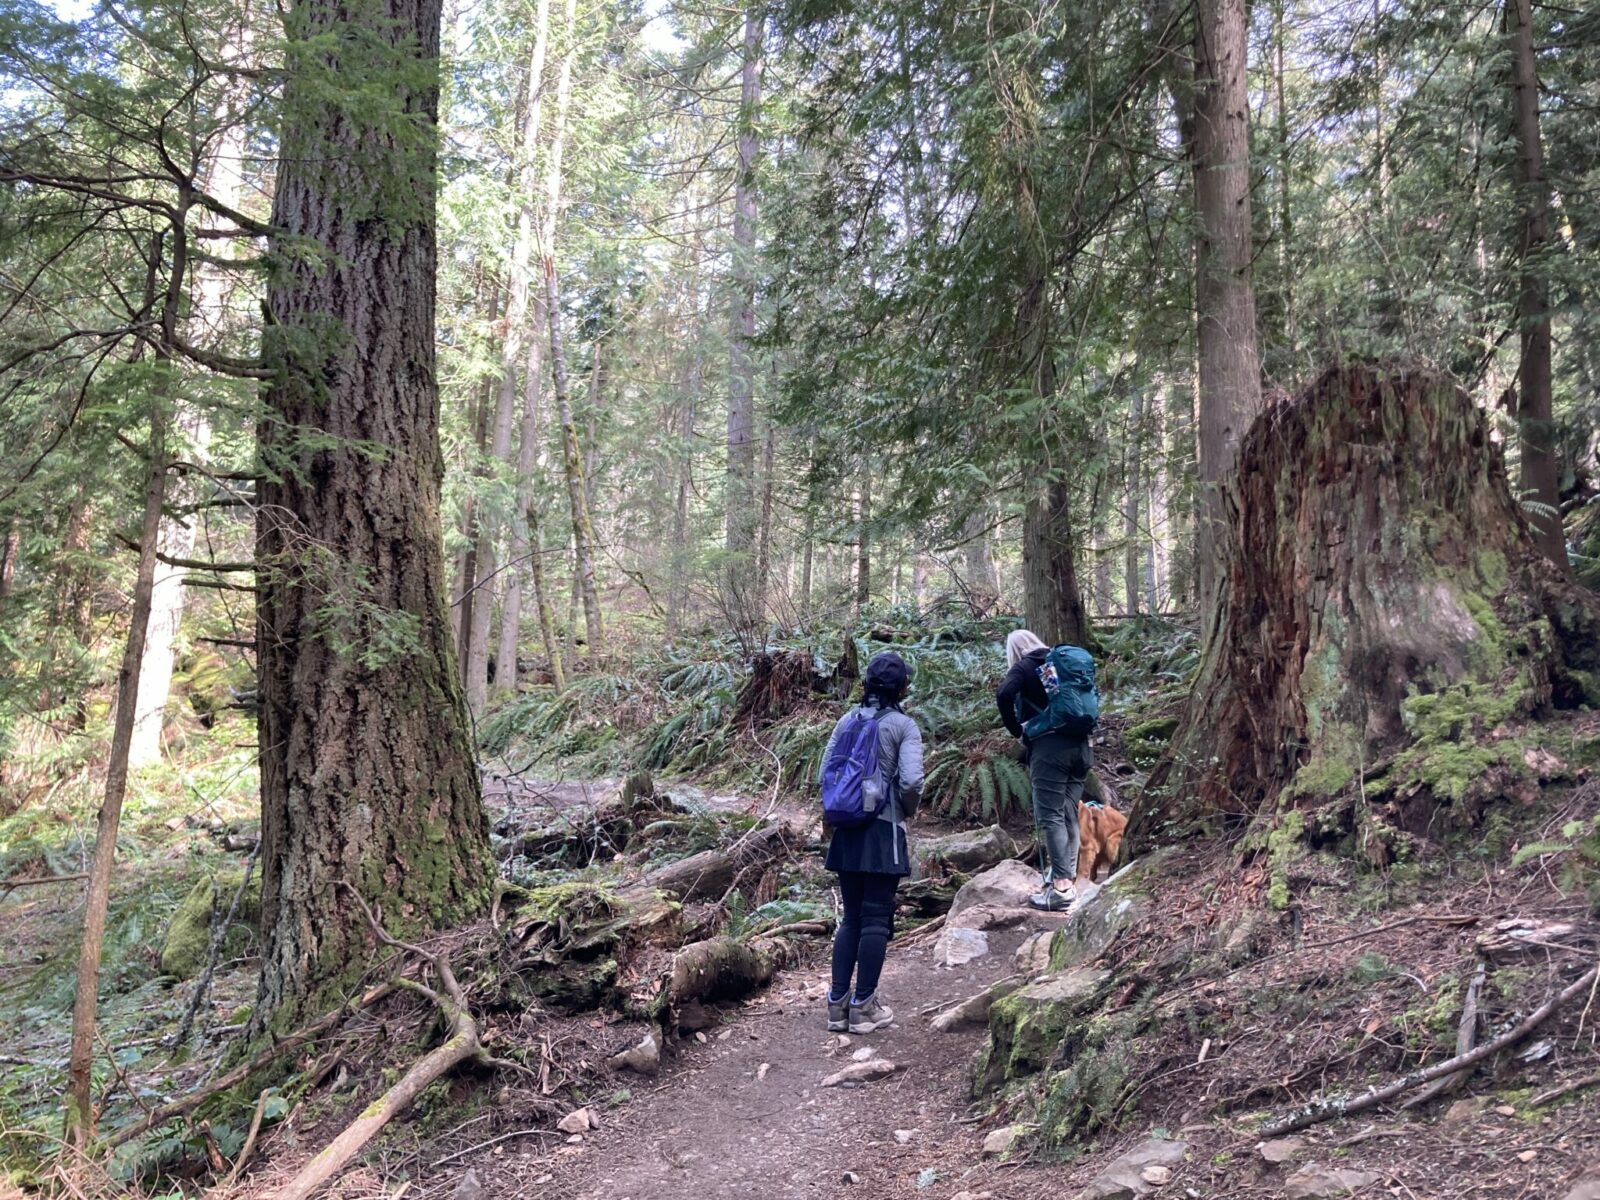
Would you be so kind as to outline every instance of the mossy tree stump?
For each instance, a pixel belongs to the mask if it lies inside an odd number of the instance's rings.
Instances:
[[[1290,811],[1309,840],[1347,838],[1380,862],[1392,855],[1396,831],[1429,832],[1472,824],[1520,767],[1521,749],[1501,729],[1521,718],[1597,700],[1600,623],[1593,597],[1569,583],[1536,549],[1483,412],[1446,378],[1426,371],[1357,365],[1330,370],[1298,400],[1268,409],[1245,435],[1224,505],[1231,532],[1223,583],[1196,684],[1169,750],[1156,765],[1128,833],[1134,847],[1202,828],[1256,825],[1260,839]]]

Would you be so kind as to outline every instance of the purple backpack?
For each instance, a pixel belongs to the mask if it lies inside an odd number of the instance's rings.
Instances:
[[[888,792],[879,776],[879,720],[884,709],[874,710],[872,715],[858,709],[839,737],[830,756],[823,766],[821,786],[824,822],[832,828],[860,827],[875,819],[888,801]]]

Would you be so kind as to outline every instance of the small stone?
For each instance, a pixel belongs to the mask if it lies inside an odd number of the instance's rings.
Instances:
[[[571,1145],[577,1145],[583,1142],[583,1135],[579,1134],[573,1134],[566,1139],[566,1144]]]
[[[860,1062],[867,1061],[876,1056],[876,1051],[871,1047],[861,1047],[854,1052],[852,1056],[853,1061]]]
[[[926,1190],[938,1182],[939,1174],[935,1167],[927,1167],[919,1171],[915,1183],[918,1190]]]
[[[654,1076],[659,1072],[661,1051],[659,1042],[653,1032],[647,1034],[637,1045],[610,1058],[609,1062],[612,1067],[619,1069],[627,1069],[649,1076]]]
[[[822,1080],[821,1087],[833,1087],[849,1083],[861,1083],[885,1077],[897,1070],[895,1064],[885,1059],[874,1059],[869,1061],[853,1063]]]
[[[898,1129],[893,1132],[894,1140],[901,1145],[906,1145],[911,1141],[914,1135],[914,1131],[905,1129]]]
[[[1170,1182],[1172,1175],[1170,1168],[1159,1165],[1152,1165],[1144,1168],[1141,1173],[1141,1177],[1145,1183],[1158,1187]]]
[[[1538,1151],[1535,1149],[1528,1149],[1518,1154],[1517,1157],[1520,1162],[1527,1163],[1534,1161],[1538,1156]]]
[[[589,1130],[597,1125],[588,1107],[582,1107],[564,1116],[558,1123],[558,1131],[569,1134],[580,1134]]]
[[[469,1169],[462,1176],[451,1193],[451,1200],[483,1200],[485,1192],[475,1170]]]
[[[758,1066],[756,1076],[758,1081],[765,1079],[770,1069],[770,1063],[764,1062]]]
[[[846,1049],[852,1044],[852,1040],[848,1034],[839,1034],[835,1040],[836,1047],[842,1049]]]
[[[1305,1148],[1305,1139],[1294,1137],[1268,1140],[1258,1144],[1257,1152],[1266,1163],[1277,1166],[1296,1158]]]
[[[1376,1173],[1345,1168],[1337,1169],[1324,1167],[1318,1164],[1310,1164],[1294,1174],[1285,1183],[1284,1200],[1331,1200],[1360,1194],[1365,1189],[1380,1181],[1384,1177]]]
[[[1516,1115],[1516,1110],[1514,1106],[1502,1104],[1494,1107],[1493,1112],[1498,1115],[1509,1117]]]
[[[1146,1180],[1145,1173],[1155,1168],[1167,1169],[1182,1161],[1187,1151],[1187,1143],[1175,1140],[1149,1138],[1115,1160],[1079,1194],[1079,1200],[1137,1200],[1150,1192],[1154,1185]]]
[[[1005,1156],[1013,1149],[1016,1143],[1027,1130],[1025,1125],[1010,1125],[993,1130],[985,1137],[982,1148],[982,1154],[985,1158]]]
[[[717,1034],[717,1040],[722,1041],[727,1040],[732,1034],[732,1029],[725,1029]]]
[[[700,1044],[705,1044],[709,1041],[704,1032],[696,1031],[694,1034],[695,1041]]]
[[[842,1177],[842,1183],[849,1185],[856,1184],[860,1182],[859,1176],[853,1171],[845,1171]]]

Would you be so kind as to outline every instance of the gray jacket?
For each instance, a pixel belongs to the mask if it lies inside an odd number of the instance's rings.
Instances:
[[[891,709],[879,719],[879,777],[894,802],[885,806],[877,819],[900,825],[915,814],[919,806],[924,782],[923,750],[921,734],[914,720],[897,709]],[[846,712],[835,725],[822,759],[823,766],[831,759],[837,741],[846,725],[857,711],[871,712],[876,706],[861,705]]]

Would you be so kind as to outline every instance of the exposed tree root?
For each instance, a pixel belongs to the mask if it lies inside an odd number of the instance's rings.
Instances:
[[[1596,965],[1576,981],[1552,996],[1516,1026],[1502,1035],[1471,1050],[1428,1068],[1414,1071],[1381,1087],[1373,1088],[1354,1097],[1323,1098],[1299,1107],[1263,1125],[1258,1132],[1266,1138],[1306,1128],[1323,1121],[1353,1114],[1385,1102],[1411,1089],[1458,1073],[1524,1039],[1564,1004],[1579,995],[1587,992],[1600,976],[1600,965]]]
[[[491,1057],[483,1046],[465,994],[445,957],[389,936],[355,889],[343,884],[364,912],[375,935],[386,945],[411,952],[431,965],[439,984],[438,991],[410,979],[397,979],[396,985],[418,993],[436,1005],[451,1029],[447,1040],[415,1063],[395,1085],[368,1107],[292,1179],[273,1194],[273,1200],[306,1200],[337,1174],[388,1122],[407,1109],[430,1085],[458,1065],[471,1061],[487,1066],[516,1066]]]

